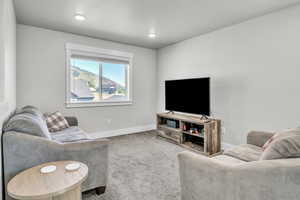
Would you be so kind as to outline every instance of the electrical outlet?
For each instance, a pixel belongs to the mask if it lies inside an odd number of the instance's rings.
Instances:
[[[221,129],[223,135],[225,135],[226,131],[226,129],[227,128],[223,127]]]

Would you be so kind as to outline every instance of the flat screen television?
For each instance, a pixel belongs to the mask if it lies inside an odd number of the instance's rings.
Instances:
[[[175,111],[187,113],[204,115],[209,116],[210,114],[210,78],[195,78],[193,79],[171,80],[165,81],[165,109],[169,111]]]

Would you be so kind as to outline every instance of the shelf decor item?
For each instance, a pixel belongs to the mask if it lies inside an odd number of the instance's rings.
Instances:
[[[175,124],[177,124],[175,120],[166,120],[167,124],[167,126],[168,126],[172,128],[176,128],[177,125]]]

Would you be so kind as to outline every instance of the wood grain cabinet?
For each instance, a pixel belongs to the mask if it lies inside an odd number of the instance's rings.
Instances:
[[[191,116],[182,114],[163,113],[159,113],[157,116],[157,130],[158,136],[168,139],[170,141],[186,148],[202,154],[209,155],[218,154],[221,150],[221,120],[209,118],[207,119],[200,117]]]

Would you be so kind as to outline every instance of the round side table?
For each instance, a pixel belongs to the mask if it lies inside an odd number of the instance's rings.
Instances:
[[[88,172],[88,167],[84,164],[80,162],[74,161],[59,161],[55,162],[51,162],[42,164],[26,170],[20,173],[10,180],[7,187],[7,191],[10,196],[16,199],[23,200],[76,200],[81,200],[81,183],[87,178]],[[41,168],[50,165],[55,165],[57,170],[51,173],[43,174],[40,171]],[[80,168],[74,171],[68,171],[65,169],[65,165],[76,162],[80,164]]]

